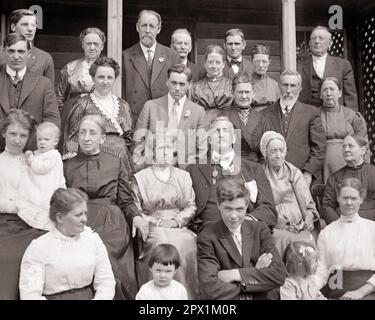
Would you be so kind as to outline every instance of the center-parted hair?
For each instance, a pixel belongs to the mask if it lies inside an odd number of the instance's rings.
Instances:
[[[295,241],[288,245],[284,254],[284,263],[286,267],[287,272],[292,275],[296,274],[299,270],[305,275],[311,275],[315,271],[313,267],[314,262],[316,262],[317,258],[317,252],[315,247],[310,243],[302,241]]]
[[[366,188],[360,180],[356,178],[346,178],[341,182],[339,182],[335,185],[336,191],[337,196],[339,196],[341,191],[344,187],[350,187],[358,191],[361,198],[362,199],[364,199],[366,196],[367,191]]]
[[[100,114],[94,113],[88,113],[83,117],[79,123],[78,127],[79,129],[81,125],[84,121],[89,120],[95,123],[100,127],[101,131],[102,134],[106,134],[106,120]]]
[[[105,33],[98,28],[94,27],[89,27],[85,29],[80,33],[79,37],[82,43],[85,36],[91,33],[97,34],[102,41],[104,46],[105,41],[106,43],[106,38]]]
[[[58,188],[53,194],[50,200],[50,204],[49,215],[50,219],[54,222],[56,222],[56,215],[59,213],[63,215],[68,214],[72,210],[73,210],[76,205],[87,201],[88,197],[86,193],[76,188],[67,188],[69,189],[62,188]]]
[[[216,189],[217,199],[219,205],[225,201],[232,201],[241,198],[245,198],[247,204],[251,203],[250,202],[250,194],[244,183],[241,179],[235,178],[224,178],[218,182]]]
[[[183,64],[173,64],[167,71],[168,79],[169,79],[172,72],[178,73],[181,74],[185,74],[188,82],[191,82],[192,78],[192,73],[190,68]]]
[[[234,92],[237,85],[243,83],[247,83],[251,85],[253,91],[253,88],[250,76],[246,73],[248,72],[242,72],[240,73],[239,73],[233,78],[232,83],[232,91]]]
[[[96,59],[91,66],[89,70],[89,74],[93,77],[94,77],[99,67],[109,67],[113,69],[115,74],[115,78],[117,78],[119,76],[120,72],[120,67],[118,63],[112,58],[104,56],[103,56]]]
[[[253,60],[255,54],[261,54],[268,55],[269,58],[270,56],[270,50],[269,46],[266,45],[262,43],[257,43],[259,44],[254,45],[251,50],[250,57],[251,55],[251,60]]]
[[[7,114],[5,118],[0,121],[0,130],[3,135],[6,131],[9,125],[15,124],[19,124],[23,129],[28,130],[30,135],[35,131],[36,127],[36,120],[27,112],[21,109],[11,109]]]
[[[205,61],[207,61],[207,59],[208,55],[212,53],[216,53],[222,56],[223,61],[225,64],[226,54],[224,50],[221,46],[217,45],[208,45],[205,52]]]
[[[148,264],[148,265],[151,269],[155,262],[166,266],[170,265],[174,265],[177,270],[181,265],[181,262],[180,255],[177,249],[174,245],[164,243],[166,244],[161,244],[157,246],[152,250]]]

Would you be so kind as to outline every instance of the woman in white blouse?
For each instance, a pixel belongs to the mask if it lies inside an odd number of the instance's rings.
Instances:
[[[36,299],[81,300],[93,299],[98,300],[112,300],[115,292],[115,281],[111,266],[106,249],[98,234],[86,226],[87,218],[87,194],[75,188],[64,189],[60,188],[52,195],[50,203],[50,217],[56,227],[46,234],[33,241],[27,249],[22,260],[19,286],[21,299],[26,300]]]
[[[322,292],[327,298],[336,299],[359,299],[374,300],[375,296],[374,292],[375,288],[375,222],[358,216],[358,210],[364,199],[366,194],[366,189],[358,179],[354,178],[346,178],[337,187],[337,200],[339,204],[341,215],[339,219],[333,222],[323,229],[319,236],[318,243],[318,250],[319,254],[318,267],[315,275],[315,279],[319,288],[323,287]]]

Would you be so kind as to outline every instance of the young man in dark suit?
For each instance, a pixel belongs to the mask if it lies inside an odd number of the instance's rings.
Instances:
[[[224,76],[232,80],[239,73],[246,72],[250,77],[254,69],[250,61],[243,57],[243,52],[246,46],[246,41],[243,33],[241,29],[231,29],[226,32],[224,42],[224,48],[227,54],[227,58],[225,62],[225,66],[223,72]]]
[[[30,113],[36,120],[38,124],[45,121],[50,121],[56,123],[60,128],[60,117],[56,98],[51,81],[47,78],[32,72],[27,69],[27,63],[30,51],[30,44],[23,35],[16,33],[10,33],[5,40],[4,54],[6,64],[0,69],[0,120],[5,118],[10,109],[15,108],[22,109]],[[29,141],[28,147],[32,149],[36,147],[35,137],[31,137]],[[0,150],[4,139],[0,138]]]
[[[237,299],[249,300],[256,299],[278,299],[277,290],[284,283],[286,275],[286,269],[274,245],[270,230],[263,222],[245,220],[248,206],[250,202],[250,193],[241,179],[228,178],[220,181],[216,189],[218,206],[220,211],[220,221],[206,223],[197,238],[198,254],[198,270],[201,298],[226,300]]]

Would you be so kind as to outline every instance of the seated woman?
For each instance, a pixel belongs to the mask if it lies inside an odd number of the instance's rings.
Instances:
[[[29,138],[34,133],[36,122],[28,113],[20,109],[12,109],[0,123],[1,132],[5,140],[5,151],[0,154],[0,300],[14,300],[19,298],[19,289],[18,289],[20,265],[22,257],[26,249],[32,240],[42,235],[46,232],[29,226],[24,220],[17,215],[16,201],[19,197],[19,188],[27,168],[26,169],[25,155],[23,152]]]
[[[61,188],[55,191],[51,198],[49,216],[56,226],[46,234],[31,242],[22,259],[19,286],[22,300],[43,300],[47,299],[60,300],[86,300],[90,299],[101,300],[112,300],[115,293],[115,282],[111,266],[106,249],[98,234],[85,225],[87,221],[87,195],[76,188],[65,189]],[[95,293],[92,292],[91,283]]]
[[[341,97],[342,93],[339,87],[339,81],[334,77],[328,77],[323,81],[320,94],[323,101],[323,105],[321,108],[321,119],[327,138],[327,146],[323,174],[324,178],[324,182],[326,182],[329,176],[333,173],[345,166],[345,161],[342,155],[342,149],[343,139],[350,134],[355,134],[368,140],[366,122],[360,113],[339,104],[339,98]],[[367,154],[365,159],[369,162],[369,154]]]
[[[116,280],[116,292],[115,299],[134,299],[137,291],[137,285],[134,267],[134,257],[129,226],[140,230],[145,239],[147,235],[149,225],[143,221],[133,199],[129,185],[127,181],[128,173],[122,159],[101,151],[101,147],[105,140],[106,121],[98,114],[84,116],[79,124],[78,139],[80,148],[77,156],[65,161],[64,166],[67,187],[75,187],[87,193],[89,198],[88,203],[88,217],[87,225],[98,233],[106,246]]]
[[[143,256],[140,261],[139,280],[140,286],[152,279],[151,273],[148,267],[148,261],[153,248],[162,243],[168,243],[174,245],[180,254],[181,258],[181,265],[176,274],[176,280],[180,282],[186,287],[190,299],[197,298],[197,272],[196,257],[197,251],[195,234],[186,228],[186,226],[196,211],[195,199],[195,195],[189,173],[173,166],[176,160],[173,156],[173,151],[169,144],[156,134],[154,151],[155,161],[152,166],[142,170],[135,174],[132,185],[137,204],[142,212],[142,216],[150,224],[150,231],[143,248]]]
[[[292,241],[306,241],[315,245],[315,240],[312,234],[314,227],[314,219],[319,216],[317,211],[308,186],[301,171],[290,163],[285,160],[287,149],[284,137],[279,133],[272,131],[268,131],[263,134],[260,144],[261,151],[266,161],[264,165],[266,177],[269,179],[278,214],[277,224],[273,230],[273,236],[275,240],[275,244],[281,256],[283,256],[286,248]]]
[[[367,190],[366,195],[359,209],[359,215],[364,218],[372,220],[375,220],[375,166],[364,161],[364,157],[367,152],[368,146],[367,140],[361,136],[353,135],[349,135],[344,138],[342,152],[346,165],[342,168],[334,173],[328,178],[322,202],[322,215],[327,224],[328,224],[340,218],[339,204],[337,200],[337,192],[335,186],[346,178],[354,177],[360,180]]]
[[[104,118],[106,123],[105,128],[106,138],[101,148],[102,151],[123,159],[127,170],[128,179],[130,184],[133,168],[129,148],[131,149],[133,132],[131,128],[132,125],[129,106],[127,102],[112,94],[112,89],[116,79],[119,76],[120,68],[117,62],[111,58],[105,57],[99,57],[92,65],[89,71],[94,83],[94,91],[77,99],[74,104],[72,111],[68,114],[66,124],[64,130],[64,142],[63,159],[70,158],[77,154],[79,146],[78,139],[78,126],[82,118],[87,114],[99,114]]]
[[[270,56],[270,48],[264,44],[258,43],[252,48],[251,53],[251,58],[254,70],[251,76],[252,78],[252,83],[254,91],[254,98],[252,103],[252,107],[257,111],[260,111],[271,105],[276,102],[280,96],[280,92],[279,87],[277,82],[266,74],[271,61]]]
[[[238,73],[232,81],[232,87],[234,99],[233,106],[225,110],[222,115],[227,116],[232,123],[235,129],[241,129],[241,156],[255,162],[261,162],[262,156],[259,147],[260,140],[264,132],[270,129],[269,121],[262,115],[264,114],[253,110],[251,105],[254,97],[254,92],[250,77],[245,73]]]
[[[231,80],[223,76],[223,72],[226,59],[225,51],[219,46],[215,45],[209,45],[206,50],[205,55],[205,62],[204,66],[206,71],[205,77],[201,80],[195,83],[193,83],[189,91],[189,98],[194,102],[200,105],[205,109],[208,122],[210,122],[215,119],[220,111],[223,111],[231,106],[233,99],[231,85]]]
[[[337,185],[337,200],[339,204],[341,214],[340,218],[324,228],[319,235],[318,244],[319,257],[317,270],[315,274],[315,280],[319,289],[326,285],[321,292],[328,298],[335,299],[364,299],[375,300],[375,222],[363,218],[358,215],[359,208],[365,198],[366,190],[361,181],[355,178],[347,178]]]

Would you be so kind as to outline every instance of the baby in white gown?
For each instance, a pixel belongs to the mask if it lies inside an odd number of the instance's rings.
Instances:
[[[60,153],[55,148],[59,141],[60,131],[56,124],[49,122],[42,122],[37,129],[37,144],[38,148],[35,152],[29,151],[25,152],[26,158],[26,172],[19,188],[19,197],[16,201],[16,205],[18,210],[18,215],[31,226],[38,229],[47,230],[52,230],[53,224],[49,218],[49,205],[50,199],[54,191],[59,188],[66,188],[63,170],[63,164]]]

